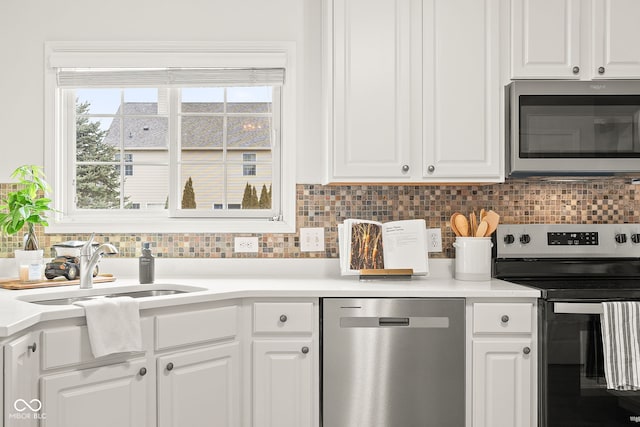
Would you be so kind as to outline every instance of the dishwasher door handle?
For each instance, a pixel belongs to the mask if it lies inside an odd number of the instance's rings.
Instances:
[[[393,327],[418,328],[449,328],[450,324],[449,317],[424,316],[408,317],[366,317],[340,317],[339,324],[341,328],[370,328]]]
[[[390,327],[397,326],[409,326],[409,318],[407,317],[380,317],[378,320],[378,325],[381,326],[392,326]]]

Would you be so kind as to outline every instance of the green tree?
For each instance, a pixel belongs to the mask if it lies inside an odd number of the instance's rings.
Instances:
[[[76,207],[85,209],[115,209],[120,208],[120,171],[111,165],[78,165],[76,171],[76,184],[77,198]],[[103,141],[107,131],[100,129],[100,123],[85,116],[89,111],[90,102],[76,103],[76,156],[77,162],[114,162],[119,151],[116,147],[109,145]]]
[[[270,209],[271,207],[271,201],[269,192],[267,189],[265,184],[263,184],[259,200],[259,208],[262,209]]]
[[[252,193],[250,184],[247,181],[243,195],[242,201],[241,205],[242,209],[250,209],[251,207],[251,195]]]
[[[259,201],[256,188],[254,187],[256,186],[252,186],[251,193],[251,208],[254,209],[258,208],[259,206]]]
[[[183,191],[182,200],[182,209],[196,209],[196,205],[195,192],[194,192],[192,179],[193,178],[189,177],[186,183]]]

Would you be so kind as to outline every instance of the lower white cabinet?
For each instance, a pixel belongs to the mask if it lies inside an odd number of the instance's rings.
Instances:
[[[38,332],[28,332],[12,340],[4,345],[4,425],[8,427],[38,427],[38,420],[42,413],[40,393],[38,393],[39,365],[41,349],[39,347]]]
[[[475,403],[474,408],[474,427],[531,427],[532,402],[531,387],[532,375],[531,340],[522,339],[473,342],[473,371],[474,381],[473,394]]]
[[[157,358],[157,410],[159,427],[177,427],[184,426],[195,427],[215,426],[236,427],[241,425],[241,387],[240,373],[241,366],[240,343],[236,341],[230,343],[215,345],[206,348],[184,351],[163,356]]]
[[[147,383],[149,378],[147,360],[143,358],[122,363],[89,369],[76,370],[68,372],[42,376],[41,383],[42,414],[46,415],[41,422],[40,427],[85,427],[89,425],[93,427],[133,427],[150,426],[147,419],[147,408],[153,396],[149,396]]]
[[[468,318],[471,347],[470,363],[471,373],[471,426],[476,427],[535,427],[537,423],[537,402],[536,309],[536,300],[516,302],[511,301],[491,302],[468,302]]]
[[[313,344],[311,339],[303,340],[255,340],[253,346],[253,427],[310,427],[314,425],[313,414],[314,400],[317,396],[313,391],[313,365],[312,361],[315,356],[315,351],[312,352]]]

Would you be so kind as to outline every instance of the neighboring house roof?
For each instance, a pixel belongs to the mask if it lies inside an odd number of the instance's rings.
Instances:
[[[162,148],[168,146],[168,118],[157,116],[157,103],[130,102],[124,104],[125,114],[123,120],[124,148]],[[269,148],[271,144],[271,118],[256,116],[236,116],[230,115],[227,119],[227,145],[231,148]],[[223,116],[211,116],[197,115],[195,116],[183,116],[181,129],[182,146],[186,148],[221,148],[223,136]],[[240,113],[244,114],[269,112],[270,103],[227,103],[227,109],[232,113]],[[223,103],[182,103],[183,111],[188,113],[217,112],[223,112]],[[121,137],[119,120],[113,120],[104,139],[105,143],[115,146],[119,146]],[[121,107],[116,114],[121,115]]]

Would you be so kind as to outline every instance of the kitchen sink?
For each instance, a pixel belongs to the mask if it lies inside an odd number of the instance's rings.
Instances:
[[[99,289],[93,289],[80,291],[64,292],[59,292],[46,294],[42,294],[19,298],[21,300],[35,304],[46,305],[70,305],[76,302],[106,298],[122,297],[143,298],[175,295],[206,290],[205,288],[180,285],[151,285],[141,289],[141,286],[131,286],[123,288]]]

